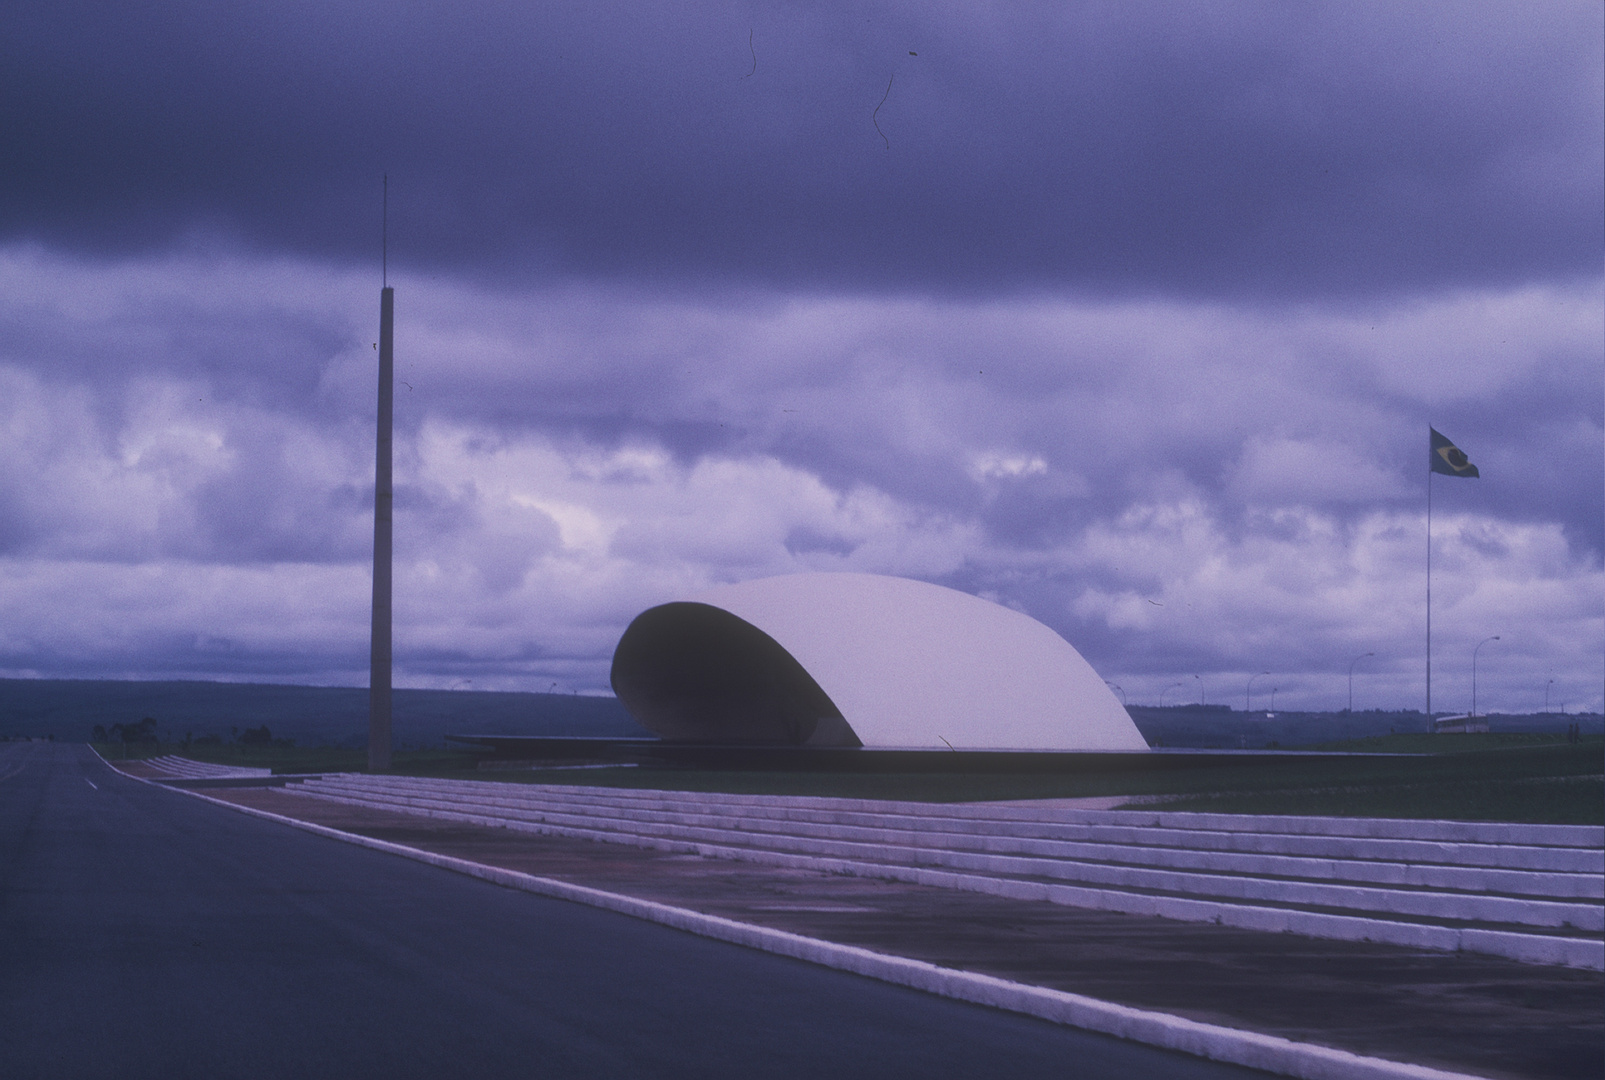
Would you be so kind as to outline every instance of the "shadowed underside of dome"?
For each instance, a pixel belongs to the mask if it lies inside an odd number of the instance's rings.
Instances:
[[[675,602],[650,609],[633,620],[618,644],[613,663],[612,684],[621,702],[648,729],[669,741],[729,744],[854,747],[861,745],[823,689],[783,647],[760,629],[721,608],[694,602]]]

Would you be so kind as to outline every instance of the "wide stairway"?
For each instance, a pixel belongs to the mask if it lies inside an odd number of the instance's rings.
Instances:
[[[163,776],[181,779],[207,779],[258,778],[272,775],[272,769],[237,766],[227,766],[200,762],[174,755],[167,755],[143,760],[143,764]]]
[[[1605,970],[1605,827],[1464,822],[1204,814],[1148,810],[1101,811],[988,804],[938,804],[826,798],[730,795],[337,774],[290,785],[283,792],[455,821],[772,865],[901,881],[1088,908],[1319,937],[1491,954],[1528,962]]]

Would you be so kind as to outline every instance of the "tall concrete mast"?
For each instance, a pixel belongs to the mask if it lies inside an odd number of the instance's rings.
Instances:
[[[381,321],[379,343],[378,422],[377,437],[369,717],[369,746],[368,767],[370,772],[387,771],[391,765],[392,691],[392,530],[393,330],[393,289],[387,285],[387,177],[385,183],[385,221],[382,244]]]

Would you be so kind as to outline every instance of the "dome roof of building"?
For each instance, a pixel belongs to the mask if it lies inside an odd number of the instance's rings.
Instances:
[[[733,744],[989,750],[1144,750],[1147,744],[1118,700],[1084,658],[1052,629],[1022,613],[956,590],[905,578],[852,573],[802,573],[714,588],[644,611],[629,625],[615,653],[611,680],[621,701],[644,726],[670,741]]]

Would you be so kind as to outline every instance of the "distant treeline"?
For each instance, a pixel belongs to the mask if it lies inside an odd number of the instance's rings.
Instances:
[[[131,730],[164,742],[242,742],[269,738],[302,746],[363,747],[367,738],[367,689],[187,681],[33,680],[0,679],[0,738],[30,737],[87,742],[98,728],[109,737]],[[399,689],[394,692],[393,741],[398,748],[441,746],[446,734],[488,734],[648,736],[615,698],[533,693]],[[1431,729],[1420,711],[1308,712],[1244,713],[1223,705],[1182,705],[1167,707],[1130,706],[1128,711],[1150,745],[1193,748],[1286,747]],[[1585,735],[1602,732],[1605,721],[1599,714],[1490,715],[1493,731],[1564,733],[1575,722]]]
[[[1300,746],[1399,733],[1428,733],[1432,728],[1425,714],[1418,710],[1382,710],[1322,712],[1279,711],[1269,718],[1264,711],[1241,712],[1226,705],[1184,705],[1165,707],[1130,706],[1126,709],[1150,745],[1195,748],[1267,748]],[[1605,729],[1605,718],[1598,714],[1557,714],[1489,714],[1490,731],[1564,734],[1570,725],[1579,724],[1582,734],[1597,734]]]
[[[273,737],[304,746],[364,747],[367,737],[367,689],[189,681],[54,680],[0,679],[0,737],[52,737],[65,741],[90,741],[98,725],[108,736],[116,724],[134,729],[153,719],[155,736],[163,742],[206,741],[235,742],[266,727]],[[446,734],[504,734],[642,736],[646,733],[614,698],[530,693],[396,689],[393,704],[393,740],[398,748],[440,746]]]

